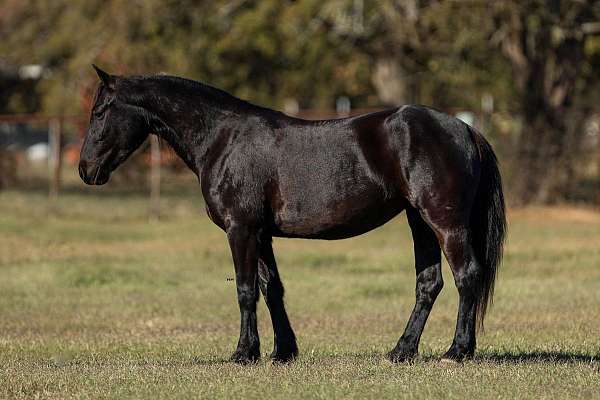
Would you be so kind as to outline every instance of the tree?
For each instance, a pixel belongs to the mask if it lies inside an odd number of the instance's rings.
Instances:
[[[551,0],[530,0],[526,1],[505,0],[494,2],[492,8],[495,24],[492,41],[498,44],[513,69],[518,96],[518,102],[523,124],[523,129],[519,139],[514,168],[519,172],[520,180],[515,187],[516,198],[523,203],[537,201],[548,202],[560,199],[569,191],[569,184],[574,182],[574,164],[584,131],[583,124],[591,113],[590,98],[594,96],[599,100],[597,92],[600,79],[597,69],[593,68],[593,56],[598,54],[598,42],[593,46],[593,35],[600,32],[600,3],[592,0],[569,1]]]
[[[88,0],[82,3],[63,0],[6,0],[0,4],[0,61],[13,65],[38,63],[46,66],[47,77],[31,88],[42,101],[25,102],[16,92],[0,99],[4,104],[42,108],[49,113],[75,113],[83,109],[81,98],[89,101],[97,80],[89,64],[93,62],[121,74],[166,73],[198,79],[265,106],[281,108],[287,99],[293,98],[303,107],[333,108],[337,96],[350,97],[353,107],[421,103],[450,111],[461,109],[479,110],[483,94],[493,95],[496,110],[510,112],[523,128],[514,143],[514,170],[519,171],[512,197],[522,203],[559,199],[569,192],[568,182],[575,182],[577,155],[583,134],[582,126],[592,111],[591,105],[600,103],[600,93],[597,89],[600,78],[600,2],[592,0],[464,0],[295,0],[149,0],[133,2],[126,0]]]
[[[167,73],[198,79],[229,91],[238,96],[269,106],[280,107],[286,98],[295,97],[303,107],[318,106],[331,108],[337,95],[344,94],[364,103],[365,93],[372,92],[369,81],[368,60],[351,46],[327,32],[328,26],[315,22],[322,11],[322,2],[313,0],[293,1],[266,0],[260,1],[221,1],[191,0],[175,1],[147,0],[143,2],[90,0],[83,2],[22,0],[8,0],[0,6],[0,32],[4,40],[0,44],[0,54],[14,64],[40,63],[48,69],[47,78],[39,87],[43,110],[53,114],[81,110],[81,90],[88,99],[97,81],[89,65],[94,62],[113,72],[122,74]]]

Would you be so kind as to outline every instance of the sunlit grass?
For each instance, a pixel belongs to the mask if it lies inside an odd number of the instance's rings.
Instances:
[[[284,283],[289,314],[299,340],[300,358],[289,366],[272,365],[266,360],[273,341],[267,309],[261,300],[259,314],[263,361],[254,366],[242,367],[226,362],[237,341],[239,319],[231,261],[224,234],[205,217],[199,190],[167,191],[163,199],[163,219],[149,223],[145,193],[126,194],[104,188],[65,192],[55,212],[50,215],[44,192],[0,191],[0,397],[97,398],[170,398],[193,397],[226,398],[368,398],[591,398],[600,394],[600,214],[591,210],[567,208],[535,208],[510,212],[510,232],[505,261],[499,276],[494,307],[490,311],[475,359],[458,366],[447,366],[437,362],[452,340],[458,298],[449,269],[444,268],[445,288],[435,306],[423,337],[419,359],[408,365],[389,365],[382,355],[393,347],[404,327],[414,301],[414,275],[410,234],[404,216],[365,236],[342,241],[276,240],[274,245]]]

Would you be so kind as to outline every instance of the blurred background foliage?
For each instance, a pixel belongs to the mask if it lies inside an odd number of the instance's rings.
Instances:
[[[145,74],[166,73],[200,80],[262,105],[283,109],[291,102],[301,109],[312,108],[333,109],[339,96],[349,97],[353,108],[378,107],[407,103],[423,103],[451,112],[461,110],[494,113],[483,128],[503,150],[520,178],[512,186],[516,203],[545,202],[567,199],[578,183],[581,148],[586,145],[586,128],[597,115],[600,102],[600,2],[591,0],[489,0],[389,0],[375,1],[353,0],[183,0],[179,1],[149,0],[2,0],[0,6],[0,113],[42,112],[54,115],[86,112],[97,80],[89,64],[93,62],[117,74]],[[42,78],[12,83],[8,70],[31,64],[44,66]]]
[[[41,107],[48,112],[81,108],[76,89],[95,78],[88,64],[95,62],[112,71],[124,74],[160,73],[179,74],[204,81],[267,106],[280,107],[287,98],[297,99],[301,107],[332,107],[337,96],[348,96],[357,107],[418,100],[443,107],[465,108],[477,106],[483,89],[510,103],[510,70],[488,38],[494,28],[485,3],[449,2],[322,0],[281,1],[277,0],[246,1],[152,0],[137,1],[111,0],[61,1],[5,0],[1,14],[3,42],[0,46],[5,62],[20,64],[40,63],[47,67],[49,76],[37,89],[43,99]],[[26,111],[18,103],[2,111]]]

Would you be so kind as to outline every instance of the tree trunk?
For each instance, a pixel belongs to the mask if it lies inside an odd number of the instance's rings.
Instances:
[[[568,198],[576,183],[576,166],[579,159],[579,150],[585,133],[584,126],[590,114],[590,110],[581,110],[574,107],[561,107],[541,110],[533,114],[525,114],[524,122],[514,163],[515,168],[513,179],[515,186],[514,199],[517,204],[540,203],[554,203]]]
[[[550,203],[566,198],[572,185],[577,158],[574,154],[583,136],[582,126],[585,120],[585,113],[581,113],[575,100],[576,87],[585,58],[585,36],[580,29],[582,22],[590,12],[590,4],[581,4],[577,13],[569,12],[567,7],[559,1],[548,1],[537,3],[526,3],[521,8],[514,5],[499,21],[503,33],[502,50],[513,66],[517,87],[520,92],[523,127],[515,154],[512,198],[518,204],[537,202]]]
[[[526,204],[534,202],[551,202],[551,187],[561,186],[555,181],[560,178],[562,154],[561,134],[563,130],[546,112],[540,111],[533,115],[525,115],[522,132],[519,141],[517,155],[514,165],[515,169],[515,188],[514,197],[517,204]]]

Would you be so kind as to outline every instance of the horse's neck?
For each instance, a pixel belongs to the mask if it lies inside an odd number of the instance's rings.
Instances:
[[[224,116],[224,111],[219,112],[213,107],[203,104],[201,99],[195,104],[187,104],[175,99],[166,99],[159,100],[160,110],[155,106],[150,108],[151,113],[157,118],[151,124],[151,128],[172,147],[177,154],[196,175],[200,173],[204,165],[204,160],[218,130],[218,123]],[[228,115],[227,118],[244,118],[239,115]]]

